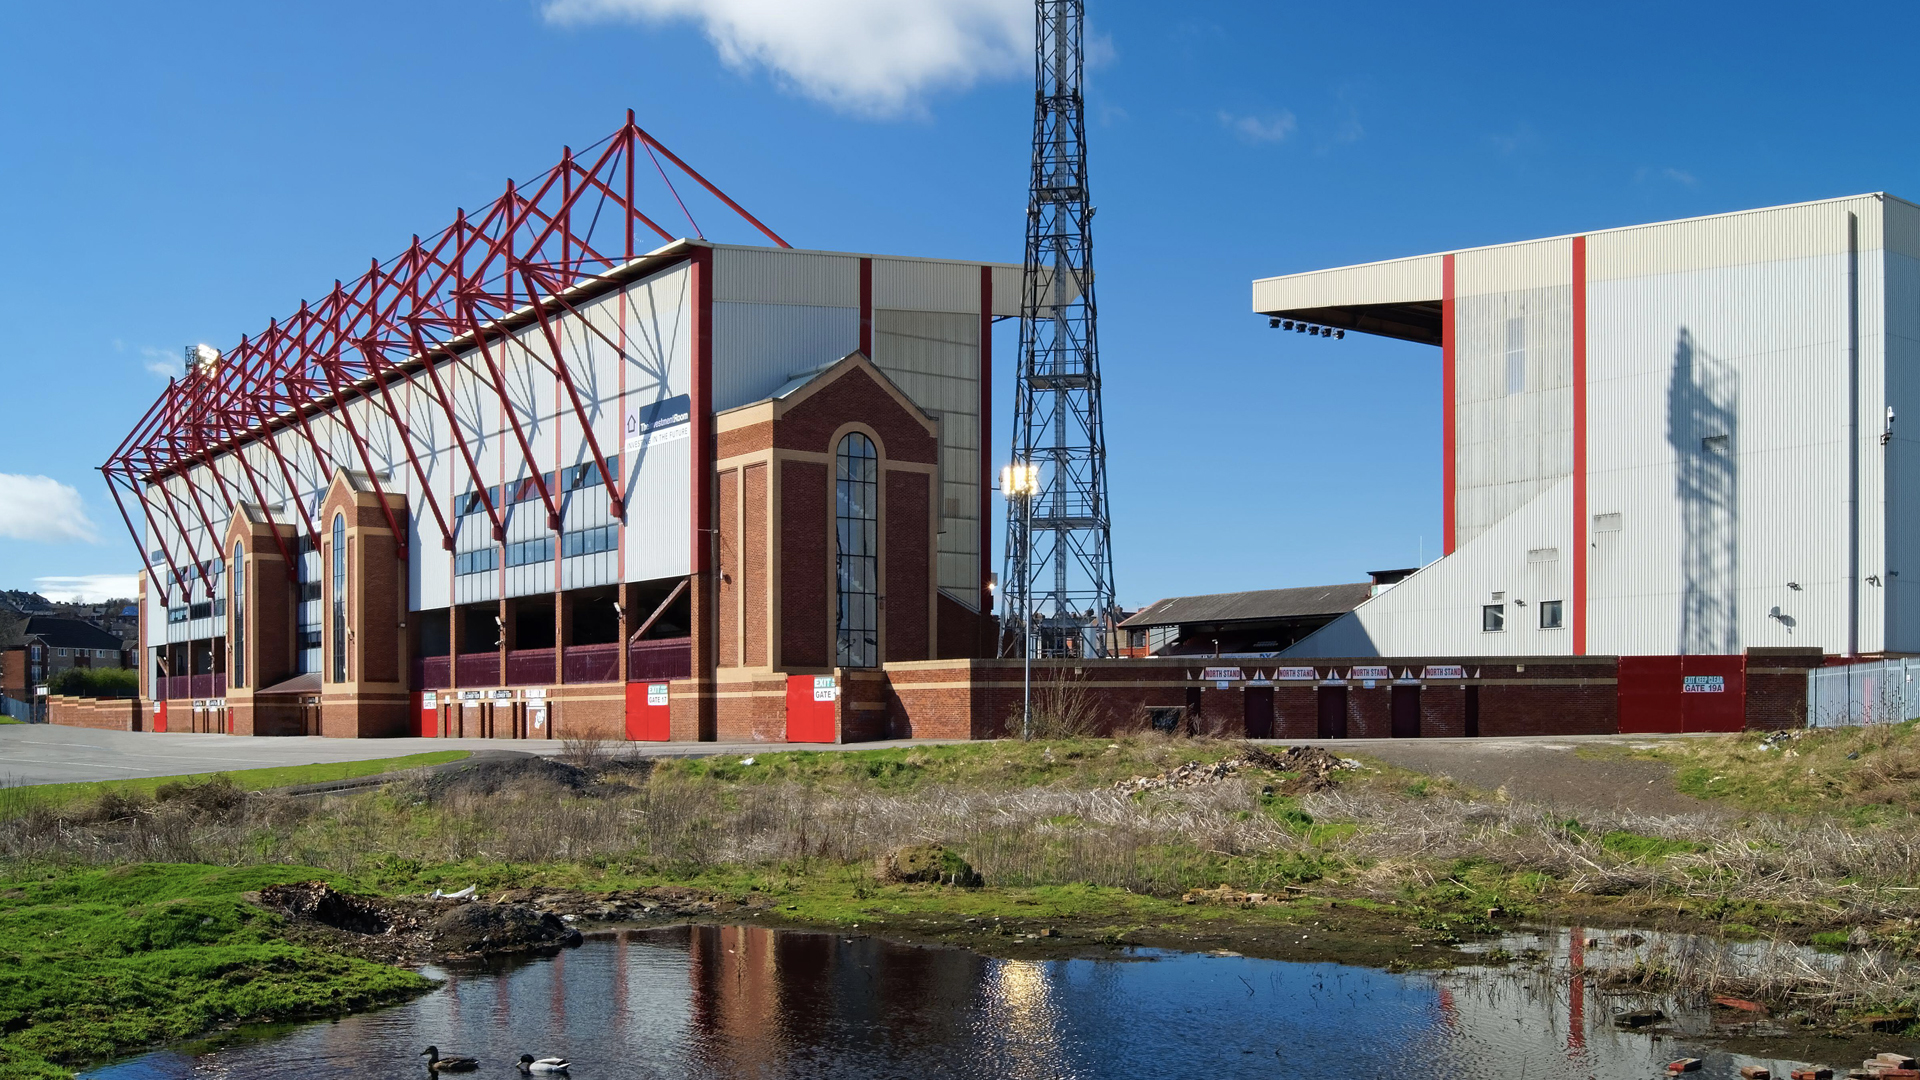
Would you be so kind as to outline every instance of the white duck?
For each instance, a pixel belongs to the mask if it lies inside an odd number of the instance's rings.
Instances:
[[[519,1070],[524,1074],[544,1074],[567,1073],[570,1063],[566,1058],[552,1057],[536,1059],[531,1054],[522,1054],[518,1062]]]

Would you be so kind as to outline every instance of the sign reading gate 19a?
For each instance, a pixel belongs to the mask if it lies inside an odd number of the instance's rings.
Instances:
[[[1725,693],[1725,681],[1722,675],[1707,675],[1705,676],[1683,676],[1683,693]]]

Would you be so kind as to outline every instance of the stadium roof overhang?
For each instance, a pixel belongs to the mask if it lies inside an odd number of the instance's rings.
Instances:
[[[1267,317],[1438,346],[1442,344],[1443,282],[1443,255],[1425,256],[1255,280],[1252,289],[1253,311]]]

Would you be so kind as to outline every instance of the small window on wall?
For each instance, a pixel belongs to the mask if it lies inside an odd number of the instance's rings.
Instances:
[[[1504,631],[1504,604],[1489,604],[1482,607],[1482,632],[1499,632]]]
[[[1506,393],[1510,395],[1525,392],[1526,356],[1526,327],[1525,318],[1508,318],[1506,325]]]
[[[1563,627],[1563,601],[1557,600],[1543,601],[1539,604],[1539,625],[1541,629],[1557,629]]]

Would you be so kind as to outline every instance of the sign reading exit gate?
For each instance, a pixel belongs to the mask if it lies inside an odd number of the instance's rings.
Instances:
[[[1683,693],[1725,693],[1725,681],[1723,676],[1717,675],[1708,676],[1683,676]]]

